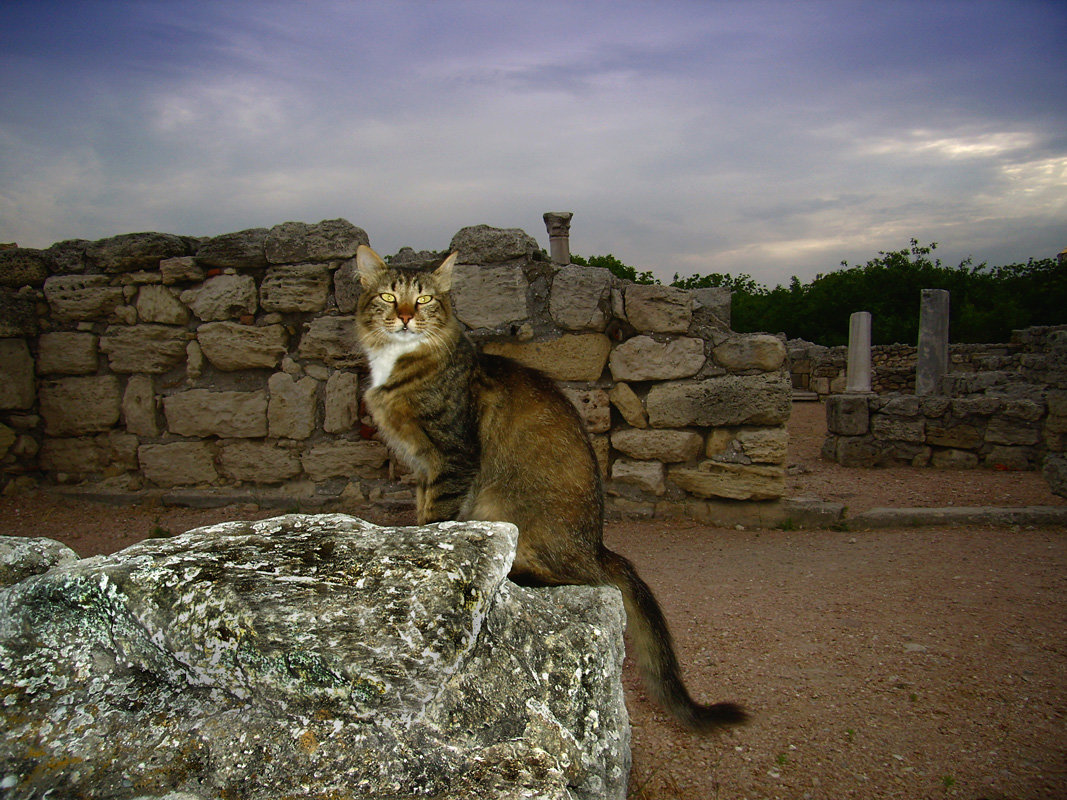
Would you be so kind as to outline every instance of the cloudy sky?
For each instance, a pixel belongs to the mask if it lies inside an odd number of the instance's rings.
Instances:
[[[547,248],[543,211],[572,210],[571,251],[585,255],[608,253],[668,281],[674,273],[743,272],[770,286],[906,247],[910,238],[941,243],[937,254],[952,265],[967,256],[997,264],[1053,255],[1067,246],[1067,5],[1060,0],[816,2],[507,0],[350,2],[5,0],[0,45],[0,240],[40,248],[59,240],[150,230],[197,235],[340,217],[363,227],[383,255],[407,246],[444,250],[457,229],[476,223],[523,228]]]

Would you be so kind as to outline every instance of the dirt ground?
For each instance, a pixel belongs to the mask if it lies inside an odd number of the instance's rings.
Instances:
[[[740,700],[754,715],[751,724],[703,739],[680,730],[645,696],[629,662],[624,676],[634,736],[631,798],[741,799],[954,798],[985,800],[1067,799],[1067,530],[1060,528],[930,528],[866,532],[734,530],[680,522],[611,522],[604,533],[609,546],[633,560],[664,606],[693,695],[708,700]],[[1037,473],[900,468],[865,470],[843,469],[818,457],[825,429],[822,404],[797,403],[790,421],[789,494],[843,502],[852,513],[875,507],[1063,505]],[[46,536],[66,542],[83,555],[112,552],[139,540],[229,519],[264,518],[278,512],[245,507],[199,510],[154,506],[119,508],[41,494],[0,498],[0,534]]]

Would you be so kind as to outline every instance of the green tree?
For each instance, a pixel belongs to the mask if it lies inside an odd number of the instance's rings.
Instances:
[[[648,271],[638,272],[636,268],[626,265],[613,255],[609,254],[592,256],[587,259],[575,254],[570,255],[571,263],[583,266],[588,266],[609,269],[615,276],[641,284],[657,284],[661,283]]]

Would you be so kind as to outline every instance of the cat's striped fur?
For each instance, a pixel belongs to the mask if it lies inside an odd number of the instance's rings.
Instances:
[[[599,466],[576,410],[549,378],[509,360],[478,353],[453,315],[449,293],[456,253],[431,272],[389,268],[369,247],[361,246],[356,254],[362,288],[357,310],[358,335],[371,364],[372,385],[364,399],[385,441],[416,475],[418,523],[457,519],[508,521],[519,528],[518,550],[510,577],[517,582],[538,585],[613,584],[622,591],[636,656],[651,691],[688,727],[701,731],[744,721],[745,713],[733,703],[702,705],[694,702],[683,684],[666,622],[653,595],[629,561],[603,545],[603,499]]]

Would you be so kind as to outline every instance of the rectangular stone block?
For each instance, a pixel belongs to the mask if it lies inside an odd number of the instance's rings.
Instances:
[[[749,424],[756,425],[773,425],[784,424],[790,416],[792,390],[788,375],[781,373],[765,373],[751,376],[725,375],[700,381],[663,383],[653,387],[645,400],[651,427],[672,428],[695,426],[708,427]]]
[[[469,264],[457,264],[454,269],[454,276],[451,296],[457,318],[471,329],[485,328],[494,329],[500,326],[522,321],[528,318],[526,294],[528,285],[521,267],[505,265],[488,267]]]
[[[328,433],[341,433],[351,430],[359,420],[358,376],[355,372],[336,371],[330,374],[326,383],[325,398],[325,414],[323,428]]]
[[[38,338],[38,349],[37,372],[41,375],[57,374],[70,375],[85,375],[95,373],[98,367],[98,337],[93,333],[72,331],[44,333]]]
[[[625,306],[626,318],[635,329],[642,332],[673,333],[684,333],[688,331],[693,315],[693,299],[687,291],[674,287],[655,285],[632,284],[625,288]]]
[[[176,290],[160,285],[147,285],[140,288],[137,296],[136,307],[140,322],[173,325],[185,325],[191,317],[191,311],[179,300],[179,294]]]
[[[122,414],[127,431],[136,435],[153,438],[158,437],[160,432],[157,416],[157,402],[151,375],[132,375],[127,382],[122,401]]]
[[[34,362],[25,339],[0,339],[0,410],[30,409],[33,405],[36,395]]]
[[[312,480],[319,481],[335,477],[347,477],[358,476],[368,478],[382,477],[381,471],[388,459],[388,453],[384,444],[376,441],[341,441],[324,442],[314,446],[303,455],[301,460],[304,470]]]
[[[216,436],[226,438],[254,438],[266,436],[268,432],[267,419],[267,394],[263,390],[248,392],[228,391],[214,392],[203,389],[193,389],[166,397],[163,401],[168,430],[177,435],[193,437]]]
[[[287,351],[288,334],[284,326],[279,324],[260,326],[245,325],[230,321],[204,323],[196,329],[197,340],[204,355],[213,366],[224,371],[233,371],[247,369],[276,368]]]
[[[777,337],[766,334],[746,334],[744,335],[735,335],[713,349],[713,356],[717,364],[732,372],[741,372],[756,370],[768,372],[778,370],[784,362],[786,354],[785,344]]]
[[[308,376],[296,380],[282,371],[272,375],[268,381],[269,401],[267,414],[269,435],[274,438],[284,438],[301,440],[310,437],[315,430],[317,418],[317,395],[319,382]]]
[[[977,450],[983,442],[983,435],[981,430],[972,425],[966,424],[946,425],[927,422],[926,431],[926,442],[931,445],[940,447]]]
[[[736,440],[739,444],[744,455],[756,463],[773,464],[780,464],[785,462],[787,458],[788,442],[788,433],[785,427],[774,428],[742,429],[737,431]]]
[[[785,492],[785,471],[780,467],[743,465],[705,461],[698,468],[674,467],[669,469],[668,476],[674,484],[688,492],[704,498],[718,497],[739,500],[769,500],[781,498]]]
[[[182,292],[180,296],[181,302],[188,306],[198,319],[206,321],[224,320],[255,313],[258,307],[258,295],[254,280],[250,275],[221,274],[210,278],[201,285]]]
[[[228,479],[254,483],[267,484],[280,483],[295,477],[301,473],[301,464],[299,458],[292,450],[282,447],[271,441],[237,441],[224,443],[219,450],[219,469],[222,475]]]
[[[1041,427],[1039,423],[996,416],[990,420],[985,433],[985,442],[1002,445],[1035,445],[1041,440]]]
[[[827,398],[825,408],[828,433],[844,436],[861,436],[868,434],[869,424],[869,407],[867,395],[833,395]]]
[[[119,422],[121,395],[118,379],[112,375],[97,376],[75,377],[41,381],[39,393],[41,415],[45,422],[45,432],[51,436],[78,436],[108,430]]]
[[[84,477],[98,475],[113,475],[138,469],[137,451],[138,445],[137,437],[117,432],[77,438],[46,438],[41,447],[39,455],[41,468],[52,475],[59,473],[72,477]]]
[[[138,451],[138,457],[145,478],[160,487],[180,486],[213,483],[219,479],[214,466],[214,451],[204,442],[175,442],[164,444],[142,444]]]
[[[702,437],[696,432],[683,430],[631,429],[620,429],[611,434],[611,443],[614,448],[634,459],[667,462],[682,462],[691,460],[699,455],[704,445]]]
[[[683,337],[661,342],[647,336],[635,336],[612,349],[609,359],[609,366],[615,381],[671,380],[694,376],[705,364],[704,342],[699,339]]]
[[[299,357],[303,360],[320,361],[331,367],[350,368],[366,365],[366,359],[358,340],[354,316],[328,316],[316,318],[306,325],[299,346]]]
[[[264,310],[282,312],[316,312],[325,309],[330,287],[330,271],[328,265],[307,263],[272,267],[268,269],[260,287],[260,305]]]
[[[100,349],[107,354],[111,370],[115,372],[157,374],[165,372],[181,364],[185,360],[188,338],[184,329],[179,327],[151,324],[133,325],[135,326],[117,325],[109,326],[100,340]]]
[[[125,300],[122,287],[110,285],[110,279],[104,275],[55,275],[45,281],[43,290],[50,307],[53,318],[64,321],[85,321],[105,318],[117,307],[123,304]]]
[[[870,429],[873,436],[878,439],[922,443],[925,439],[925,419],[908,419],[880,414],[876,414],[871,417],[870,424]]]
[[[610,311],[611,291],[611,273],[608,269],[570,265],[561,268],[553,278],[549,306],[553,320],[562,328],[569,330],[585,330],[604,331]]]
[[[641,490],[661,497],[667,489],[665,481],[666,471],[664,464],[656,461],[640,461],[624,459],[616,459],[613,463],[611,469],[611,480],[634,486]]]

